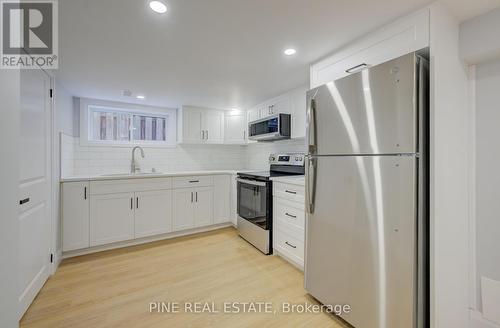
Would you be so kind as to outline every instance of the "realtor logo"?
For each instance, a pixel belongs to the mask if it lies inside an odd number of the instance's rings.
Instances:
[[[38,68],[53,69],[57,68],[57,45],[57,0],[49,0],[39,1],[35,0],[27,1],[1,0],[1,14],[2,22],[1,26],[2,30],[1,35],[1,56],[0,67],[11,69],[33,69]]]

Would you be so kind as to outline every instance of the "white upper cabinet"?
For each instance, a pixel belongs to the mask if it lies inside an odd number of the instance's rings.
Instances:
[[[178,139],[180,143],[185,143],[198,144],[202,143],[221,144],[224,142],[224,112],[222,111],[185,106],[179,111],[178,120],[179,120],[178,129],[179,134]]]
[[[229,112],[225,114],[224,137],[224,144],[243,144],[247,143],[247,113],[243,111],[236,112]]]
[[[207,110],[202,112],[202,130],[204,130],[205,136],[205,140],[204,138],[205,143],[222,144],[224,141],[224,111]]]
[[[421,49],[425,48],[429,46],[430,17],[429,9],[427,8],[408,16],[402,18],[354,42],[350,45],[326,58],[312,65],[310,69],[310,87],[314,88],[356,72],[365,67],[373,66]]]
[[[248,111],[248,122],[250,122],[263,118],[279,114],[291,114],[291,138],[305,138],[306,122],[306,94],[308,87],[304,85],[279,96],[266,101],[256,106]]]

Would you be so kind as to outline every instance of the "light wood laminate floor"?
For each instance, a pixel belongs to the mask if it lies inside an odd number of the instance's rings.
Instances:
[[[316,303],[303,289],[303,273],[277,256],[265,256],[239,237],[235,229],[227,228],[221,230],[78,257],[63,261],[55,275],[49,279],[21,321],[21,327],[73,327],[91,328],[103,327],[345,327],[341,323],[326,313],[315,314],[281,313],[281,306],[284,301],[296,304]],[[232,314],[222,313],[224,302],[272,302],[278,314],[258,313]],[[213,302],[220,313],[184,313],[184,302]],[[178,302],[181,307],[180,313],[149,313],[150,302]]]

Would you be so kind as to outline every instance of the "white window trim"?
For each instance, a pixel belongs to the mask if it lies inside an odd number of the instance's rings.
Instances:
[[[80,98],[80,146],[103,147],[122,147],[129,148],[138,145],[142,147],[153,148],[174,148],[177,144],[177,110],[170,108],[164,108],[125,103],[85,98]],[[167,142],[149,141],[111,141],[105,140],[101,141],[89,140],[90,133],[89,116],[90,107],[97,107],[114,111],[120,111],[143,115],[153,115],[163,117],[168,117],[167,138]]]

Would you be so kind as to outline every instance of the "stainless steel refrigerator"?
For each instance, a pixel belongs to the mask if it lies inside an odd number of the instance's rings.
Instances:
[[[428,163],[427,152],[428,118],[428,62],[415,52],[308,91],[308,163],[306,167],[306,202],[308,214],[306,224],[305,285],[307,291],[324,305],[350,305],[351,312],[339,316],[356,328],[406,328],[427,326],[428,311],[427,262],[428,208],[427,177]]]

